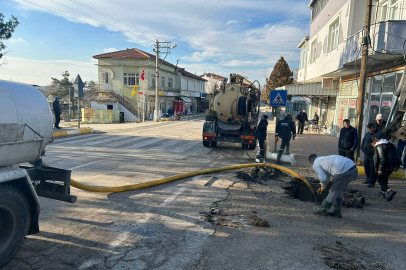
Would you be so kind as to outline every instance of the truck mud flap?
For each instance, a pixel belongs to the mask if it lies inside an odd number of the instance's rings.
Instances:
[[[41,167],[33,167],[25,168],[30,176],[31,180],[36,182],[35,189],[38,196],[45,197],[51,199],[58,200],[71,203],[75,203],[78,197],[70,195],[70,185],[71,171],[52,167],[43,166]]]

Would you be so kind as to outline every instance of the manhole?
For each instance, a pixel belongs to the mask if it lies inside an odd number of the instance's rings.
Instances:
[[[315,200],[312,198],[316,197],[317,201],[317,202],[321,202],[326,198],[328,194],[329,188],[325,189],[322,194],[317,194],[317,191],[320,187],[320,182],[314,178],[312,177],[306,177],[306,178],[312,186],[314,191],[314,195],[310,192],[307,186],[300,180],[296,178],[295,178],[290,182],[288,187],[285,187],[286,191],[294,198],[303,201],[313,202]]]
[[[313,196],[307,187],[303,182],[296,178],[290,182],[288,187],[285,187],[285,190],[294,198],[303,201],[313,202]],[[351,187],[347,187],[343,194],[343,207],[349,208],[350,207],[357,208],[361,208],[366,205],[365,197],[362,195],[360,190],[352,189]],[[317,191],[320,187],[320,182],[312,177],[306,177],[306,178],[312,186],[314,190],[314,195],[318,202],[322,202],[327,196],[330,188],[328,187],[324,190],[322,194],[317,194]]]

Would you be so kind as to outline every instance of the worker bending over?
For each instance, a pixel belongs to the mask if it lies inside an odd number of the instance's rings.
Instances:
[[[287,145],[289,148],[291,138],[293,133],[293,140],[295,140],[296,134],[295,122],[293,121],[292,116],[288,114],[284,119],[284,120],[279,121],[276,127],[275,132],[275,138],[276,142],[278,142],[280,137],[282,140],[281,145],[278,154],[277,158],[277,162],[279,163],[285,148]]]
[[[341,212],[343,201],[343,192],[349,183],[357,178],[358,174],[358,169],[353,161],[345,157],[337,155],[333,155],[320,157],[314,154],[311,154],[308,159],[313,166],[314,171],[317,173],[321,184],[318,194],[321,194],[326,188],[329,183],[331,177],[332,177],[331,186],[328,195],[319,208],[315,209],[315,214],[322,215],[332,215],[338,218],[342,218]],[[328,211],[333,204],[335,210],[331,211]]]

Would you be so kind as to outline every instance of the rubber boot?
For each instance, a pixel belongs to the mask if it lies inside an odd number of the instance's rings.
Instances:
[[[329,210],[332,205],[332,203],[327,202],[325,198],[324,200],[319,208],[314,208],[314,214],[320,215],[324,215],[327,216],[328,214],[327,210]]]
[[[256,157],[257,159],[264,158],[264,150],[260,150]]]
[[[335,217],[340,218],[342,218],[342,213],[341,215],[343,200],[342,198],[338,198],[335,201],[334,205],[333,203],[333,210],[328,211],[328,214]]]
[[[281,164],[281,159],[283,152],[284,151],[279,151],[277,157],[277,164]]]

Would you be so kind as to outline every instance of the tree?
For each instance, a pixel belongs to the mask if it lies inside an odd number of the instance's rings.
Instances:
[[[2,52],[6,47],[2,41],[1,43],[1,40],[7,40],[11,38],[12,36],[12,34],[19,23],[17,19],[17,18],[12,15],[10,20],[7,22],[4,21],[4,16],[1,12],[0,14],[0,60],[3,57],[6,52]]]
[[[212,78],[204,78],[207,80],[206,87],[206,92],[210,94],[213,94],[216,90],[219,87],[220,83],[219,81]]]
[[[81,97],[82,106],[85,107],[90,107],[91,105],[91,101],[94,100],[95,97],[96,99],[97,93],[95,92],[99,91],[99,87],[96,81],[91,80],[84,83],[85,85],[84,97],[82,99]]]
[[[69,101],[69,90],[71,90],[70,93],[70,99],[72,102],[74,94],[73,88],[73,84],[69,79],[70,75],[68,71],[66,71],[61,74],[64,77],[60,80],[52,77],[52,81],[51,86],[57,89],[57,90],[52,93],[52,94],[61,98],[62,98],[66,97]]]
[[[266,80],[266,89],[263,97],[267,103],[269,103],[270,95],[270,91],[282,86],[292,84],[294,79],[293,77],[293,73],[289,67],[288,63],[285,60],[282,56],[281,57],[277,62],[274,67],[270,75],[269,79]]]

